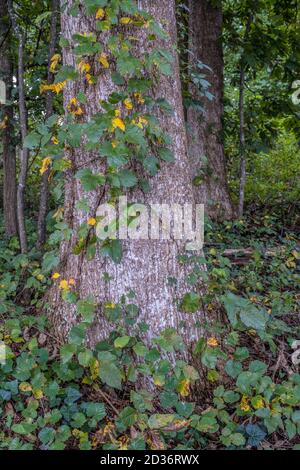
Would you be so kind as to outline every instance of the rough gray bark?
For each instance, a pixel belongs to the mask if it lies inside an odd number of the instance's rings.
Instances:
[[[4,126],[1,130],[3,165],[3,204],[4,216],[5,232],[7,236],[13,236],[17,234],[16,201],[16,151],[13,139],[13,107],[11,103],[6,106],[1,107],[1,115],[0,120]],[[1,13],[0,24],[0,42],[1,46],[0,55],[0,79],[4,81],[6,88],[6,100],[8,103],[11,99],[13,69],[11,57],[10,44],[10,23],[8,15],[7,0],[0,0],[0,9]]]
[[[175,300],[191,289],[186,284],[187,269],[176,259],[185,244],[179,241],[126,240],[123,244],[123,257],[120,264],[116,264],[109,259],[102,257],[98,250],[93,261],[88,262],[85,255],[72,255],[72,248],[76,241],[76,232],[81,223],[87,220],[87,216],[76,207],[76,202],[88,196],[93,217],[99,204],[106,200],[103,190],[85,193],[79,181],[74,178],[74,171],[67,172],[65,192],[65,219],[72,230],[72,236],[70,241],[61,245],[61,278],[76,278],[76,289],[82,299],[92,295],[100,305],[96,321],[89,334],[89,343],[93,344],[107,335],[110,329],[101,312],[103,302],[118,302],[122,296],[131,290],[135,292],[134,302],[140,307],[139,321],[144,321],[150,326],[148,338],[168,327],[173,327],[182,334],[188,344],[199,338],[199,330],[193,323],[201,318],[199,313],[193,315],[184,313],[178,310]],[[172,139],[172,147],[175,157],[175,164],[165,164],[151,182],[153,190],[146,194],[134,189],[127,195],[129,201],[148,203],[176,203],[181,204],[194,202],[187,148],[179,73],[178,58],[173,47],[176,42],[175,13],[174,0],[152,0],[139,3],[141,7],[153,13],[166,28],[171,35],[165,45],[174,55],[174,72],[172,77],[159,77],[153,91],[154,95],[166,97],[175,110],[174,114],[161,116],[161,125],[167,129]],[[64,92],[65,110],[69,100],[82,89],[88,97],[88,104],[85,108],[88,120],[99,108],[99,99],[105,99],[116,87],[112,82],[109,70],[100,76],[96,85],[90,87],[83,83],[68,83]],[[58,287],[53,287],[48,300],[51,307],[50,315],[52,316],[56,333],[64,338],[71,326],[78,321],[75,307],[62,301]],[[86,18],[83,14],[76,18],[69,16],[66,9],[62,16],[62,35],[69,40],[75,32],[91,31],[92,20]],[[82,167],[95,156],[80,148],[72,151],[70,156],[74,167]],[[75,60],[71,50],[64,48],[63,55],[65,64],[74,65]],[[142,56],[147,47],[151,47],[145,36],[139,42],[139,51]],[[98,158],[93,165],[93,169],[98,172],[103,170]],[[177,279],[177,286],[171,286],[168,280],[171,276]],[[102,277],[107,272],[111,279],[105,282]],[[185,322],[185,329],[180,325]]]
[[[49,168],[42,176],[39,205],[38,221],[37,228],[38,232],[37,243],[37,248],[40,249],[44,245],[46,236],[46,220],[48,204],[49,190],[49,186],[48,182],[50,171]],[[54,75],[50,69],[51,59],[55,52],[57,40],[57,27],[59,15],[59,0],[52,0],[52,11],[50,31],[50,37],[49,52],[48,63],[47,84],[53,83]],[[46,95],[46,100],[45,119],[48,119],[53,113],[53,93],[48,91]]]
[[[205,210],[212,218],[223,219],[230,219],[235,215],[230,199],[227,185],[224,147],[222,139],[223,95],[223,54],[221,38],[222,34],[222,7],[215,8],[209,0],[189,0],[189,66],[195,68],[196,61],[200,61],[211,68],[212,72],[208,72],[207,80],[211,83],[210,91],[214,96],[212,102],[203,97],[204,116],[190,106],[187,112],[189,151],[194,178],[200,175],[202,182],[195,187],[195,197],[197,201],[205,204]],[[195,86],[191,84],[190,89],[191,95],[197,97]]]
[[[22,31],[18,24],[13,7],[13,3],[12,0],[8,0],[8,7],[9,13],[14,30],[18,40],[18,80],[19,102],[19,112],[21,136],[20,165],[20,169],[17,193],[17,210],[18,230],[20,242],[21,252],[25,254],[28,250],[25,220],[24,199],[26,184],[28,163],[29,153],[28,149],[24,147],[24,142],[27,135],[27,113],[24,80],[24,53],[25,39]]]

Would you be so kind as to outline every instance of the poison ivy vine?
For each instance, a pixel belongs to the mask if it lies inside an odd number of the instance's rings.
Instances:
[[[161,75],[171,75],[173,55],[167,50],[153,45],[156,38],[162,42],[168,38],[164,30],[150,14],[139,9],[134,0],[86,0],[74,2],[69,13],[75,17],[82,13],[93,19],[90,23],[94,28],[87,32],[76,32],[71,39],[61,37],[60,46],[71,49],[76,59],[76,66],[60,65],[61,55],[56,53],[51,60],[50,70],[56,74],[54,84],[41,84],[41,92],[50,91],[58,95],[63,91],[69,81],[84,83],[88,87],[96,87],[99,79],[106,80],[108,71],[115,89],[106,100],[99,101],[99,111],[89,117],[87,111],[90,106],[88,95],[81,91],[66,104],[66,116],[53,115],[26,138],[26,146],[41,153],[42,159],[41,174],[51,168],[51,176],[68,171],[79,180],[85,192],[103,188],[107,198],[112,203],[128,189],[138,188],[147,193],[150,189],[151,177],[155,176],[162,164],[173,162],[174,158],[170,148],[170,136],[162,129],[156,112],[172,113],[171,105],[164,98],[154,98],[152,90]],[[62,279],[60,273],[56,272],[51,276],[61,289],[63,300],[77,304],[77,311],[82,317],[82,322],[72,328],[70,335],[71,353],[84,342],[84,333],[93,321],[96,305],[93,299],[78,299],[75,279]],[[95,256],[97,240],[95,227],[99,219],[87,201],[80,201],[81,207],[87,214],[85,222],[80,225],[73,254],[84,254],[90,261]],[[68,156],[76,147],[98,156],[103,171],[97,174],[87,164],[77,169]],[[115,262],[120,262],[122,255],[120,240],[104,240],[101,249],[102,254],[110,256]],[[137,47],[137,33],[144,35],[150,45],[142,56]],[[61,240],[71,237],[71,231],[62,220],[58,225],[62,231]],[[106,313],[112,309],[114,320],[118,319],[118,306],[108,304],[105,308]],[[56,216],[62,219],[62,211]]]

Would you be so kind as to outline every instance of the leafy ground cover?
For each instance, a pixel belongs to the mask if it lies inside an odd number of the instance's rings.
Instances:
[[[52,281],[51,276],[57,262],[54,244],[43,257],[33,250],[27,256],[18,254],[18,242],[1,240],[0,281],[0,338],[6,346],[7,360],[0,369],[1,448],[6,449],[220,449],[225,448],[300,449],[300,376],[297,362],[299,330],[299,243],[296,231],[284,230],[276,217],[250,214],[243,220],[218,225],[207,222],[205,256],[207,271],[200,269],[205,259],[199,258],[184,260],[193,263],[193,271],[190,277],[191,291],[184,297],[182,308],[192,315],[201,302],[205,312],[205,320],[202,324],[203,338],[195,345],[192,361],[171,361],[174,351],[182,348],[181,338],[172,330],[166,330],[147,347],[143,341],[143,333],[148,327],[136,321],[138,310],[133,298],[121,299],[120,305],[106,304],[106,317],[114,323],[114,332],[93,351],[84,346],[84,336],[79,328],[72,330],[68,344],[62,345],[52,336],[41,301],[43,294]],[[91,317],[94,307],[92,302],[85,301],[80,308],[83,319]],[[204,280],[207,287],[204,295],[200,296],[198,286]]]

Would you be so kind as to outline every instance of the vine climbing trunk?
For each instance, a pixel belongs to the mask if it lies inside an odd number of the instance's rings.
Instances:
[[[173,0],[139,1],[139,7],[154,15],[158,22],[165,27],[167,34],[165,38],[159,37],[151,27],[151,20],[145,21],[142,16],[135,16],[143,26],[136,26],[127,14],[114,31],[97,32],[95,14],[88,16],[82,7],[77,16],[72,16],[69,11],[72,2],[68,1],[62,15],[62,35],[70,44],[63,49],[63,64],[85,71],[77,81],[68,81],[64,89],[64,105],[67,117],[70,117],[70,101],[80,93],[85,93],[84,115],[76,118],[87,124],[107,110],[108,100],[113,105],[118,99],[117,93],[128,93],[128,98],[119,105],[117,124],[124,129],[112,130],[113,146],[118,146],[118,140],[129,141],[135,132],[152,134],[148,127],[152,118],[148,116],[149,110],[159,108],[153,105],[156,99],[165,98],[173,109],[174,113],[164,113],[161,109],[154,112],[158,120],[155,132],[159,133],[165,130],[169,133],[169,144],[174,156],[174,163],[167,163],[150,156],[145,159],[160,167],[158,173],[150,178],[150,191],[145,192],[140,185],[126,190],[127,201],[147,204],[194,204],[194,199],[188,157],[179,72],[178,58],[176,53],[175,4]],[[95,150],[87,150],[84,137],[80,145],[67,151],[65,157],[71,160],[72,167],[66,171],[65,202],[65,221],[71,229],[70,239],[64,242],[61,247],[59,278],[50,292],[51,314],[57,335],[65,338],[72,325],[79,321],[76,305],[62,300],[62,281],[71,281],[79,299],[94,298],[97,304],[96,318],[88,333],[88,342],[92,345],[109,334],[110,327],[103,314],[103,305],[108,302],[115,304],[124,296],[134,292],[134,302],[139,308],[139,320],[150,326],[146,334],[149,339],[166,328],[172,327],[183,336],[187,344],[199,339],[199,328],[194,324],[202,318],[199,310],[193,314],[183,312],[178,305],[186,292],[191,290],[187,282],[188,268],[177,258],[184,251],[185,241],[172,238],[165,240],[137,240],[127,239],[122,242],[123,256],[119,263],[103,256],[98,242],[94,258],[88,262],[86,250],[81,250],[79,254],[74,254],[78,247],[78,229],[94,219],[99,205],[118,193],[116,188],[109,193],[110,171],[117,175],[120,168],[111,170]],[[79,33],[85,37],[91,32],[96,35],[96,44],[101,43],[104,49],[99,60],[87,59],[91,69],[82,66],[82,57],[76,59],[72,43],[75,34]],[[75,173],[88,168],[96,174],[106,174],[106,184],[87,192]],[[142,147],[133,139],[130,146],[132,154],[127,157],[126,167],[135,170],[136,177],[141,181],[148,166],[140,164],[137,156]],[[153,61],[153,77],[149,72],[137,73],[137,78],[131,70],[140,58],[141,65]],[[125,60],[119,51],[127,51],[130,37],[133,41],[133,50],[136,58],[128,59],[125,72],[121,66]],[[172,59],[170,75],[163,75],[157,65],[160,59],[165,62],[169,55]],[[142,88],[151,79],[152,84],[147,97]],[[89,209],[86,213],[82,207],[82,201],[87,201]],[[135,107],[140,110],[132,120],[127,116],[136,111]],[[115,72],[115,62],[125,82]],[[141,88],[132,89],[136,83],[143,84]],[[152,100],[152,105],[147,108],[147,100]],[[152,144],[160,139],[152,136]],[[134,122],[138,123],[138,127],[132,127]],[[95,83],[91,84],[91,73]],[[100,10],[99,16],[105,15]]]
[[[11,95],[13,83],[13,67],[10,47],[11,29],[6,0],[0,0],[0,9],[1,13],[0,24],[0,41],[1,45],[0,62],[0,78],[5,84],[5,100],[7,104],[1,107],[0,128],[2,144],[3,166],[3,206],[5,226],[5,232],[7,236],[13,236],[17,234],[16,201],[16,152],[13,133],[13,107],[11,101]]]
[[[196,64],[200,62],[211,69],[210,73],[206,68],[207,79],[211,86],[209,90],[213,94],[213,99],[202,98],[204,112],[201,113],[194,107],[189,107],[187,114],[189,149],[194,180],[195,196],[196,200],[205,204],[205,210],[212,218],[223,219],[231,219],[235,214],[231,203],[227,185],[224,145],[222,136],[223,100],[223,73],[222,26],[222,7],[217,7],[209,0],[189,0],[189,68],[197,74]],[[198,91],[194,83],[190,83],[190,94],[197,100]],[[198,69],[198,74],[204,71]]]

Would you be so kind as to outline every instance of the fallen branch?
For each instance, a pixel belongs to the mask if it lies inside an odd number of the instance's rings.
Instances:
[[[251,259],[254,255],[255,251],[256,253],[258,251],[253,248],[247,248],[227,249],[222,252],[222,256],[230,258],[233,258],[232,262],[233,264],[242,265],[247,264]],[[267,256],[271,257],[274,256],[279,253],[282,249],[282,247],[277,248],[279,249],[266,250],[261,253],[263,256]]]

